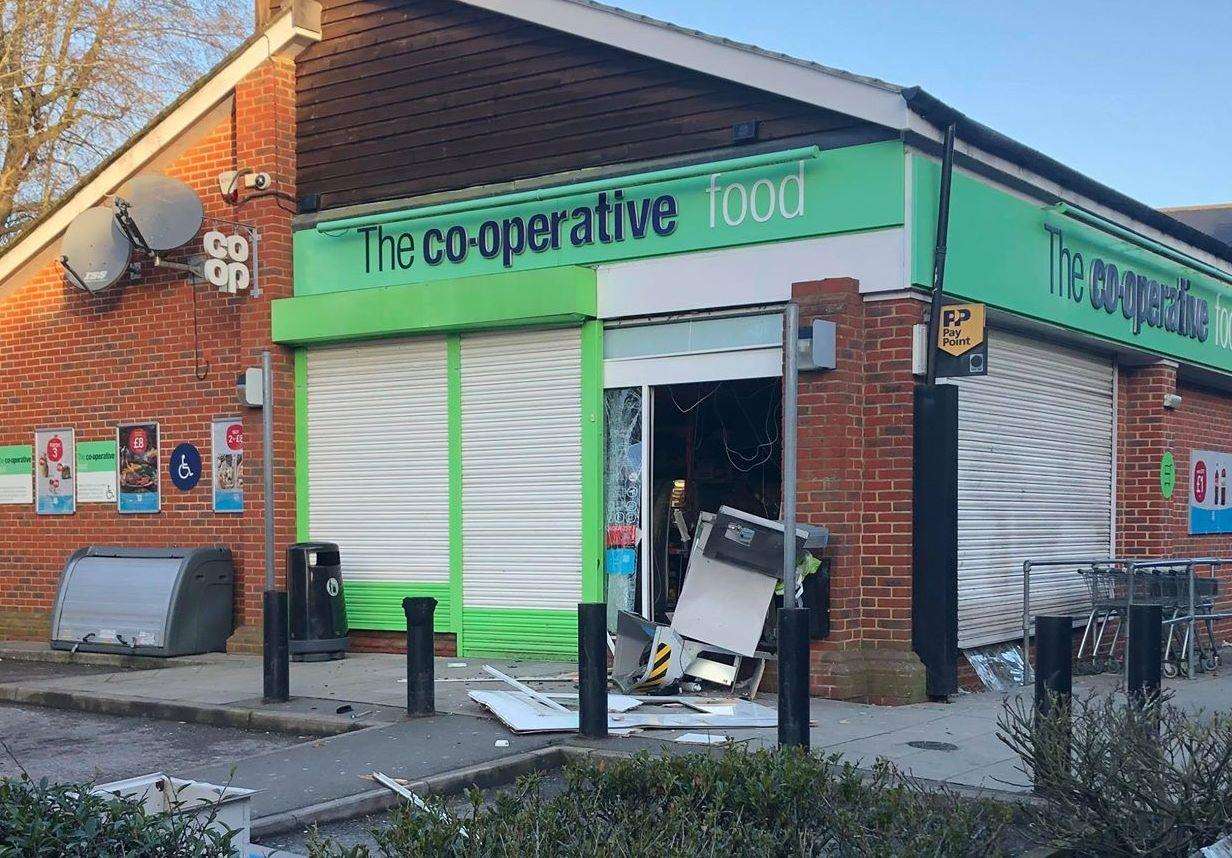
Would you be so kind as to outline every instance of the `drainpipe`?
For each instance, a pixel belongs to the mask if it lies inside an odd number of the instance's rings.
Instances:
[[[926,386],[933,387],[936,377],[936,345],[943,292],[950,206],[955,137],[955,124],[950,122],[945,131],[936,233],[930,315],[928,324],[927,365]]]

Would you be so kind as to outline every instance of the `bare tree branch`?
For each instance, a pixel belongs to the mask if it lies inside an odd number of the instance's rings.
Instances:
[[[154,114],[235,46],[251,28],[251,4],[240,0],[224,0],[216,5],[204,0],[0,0],[0,246],[13,238],[23,227],[49,209],[78,179],[145,124]]]

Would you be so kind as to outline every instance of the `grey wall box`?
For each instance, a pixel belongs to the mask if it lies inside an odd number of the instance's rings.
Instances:
[[[224,650],[233,629],[234,565],[231,550],[221,547],[187,548],[122,548],[93,546],[75,551],[65,564],[52,617],[52,648],[168,657]]]
[[[809,327],[802,330],[797,342],[798,352],[798,369],[802,371],[833,370],[837,367],[836,344],[837,327],[834,321],[817,319],[812,321]]]

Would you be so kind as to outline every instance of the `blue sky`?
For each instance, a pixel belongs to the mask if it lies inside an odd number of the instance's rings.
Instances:
[[[944,0],[930,3],[885,0],[607,0],[626,9],[902,85],[919,85],[969,116],[1155,207],[1232,201],[1232,3],[1227,0],[1124,0],[1120,2],[1033,0]]]

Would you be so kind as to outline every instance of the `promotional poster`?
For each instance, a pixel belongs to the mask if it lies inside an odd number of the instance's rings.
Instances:
[[[220,513],[242,513],[244,508],[243,472],[244,444],[243,426],[239,418],[218,418],[212,422],[213,511]]]
[[[76,500],[76,454],[73,428],[35,430],[35,471],[36,513],[42,515],[68,515],[75,512]]]
[[[113,439],[103,441],[82,441],[77,444],[77,499],[79,503],[117,503],[117,477],[116,444]]]
[[[155,513],[160,511],[159,425],[156,421],[121,425],[117,429],[118,512],[123,513]]]
[[[0,504],[29,504],[33,502],[32,465],[32,448],[28,445],[0,446]]]
[[[1229,476],[1232,471],[1232,453],[1201,450],[1194,450],[1191,455],[1190,506],[1190,534],[1232,533],[1232,508],[1229,504],[1230,495]]]

